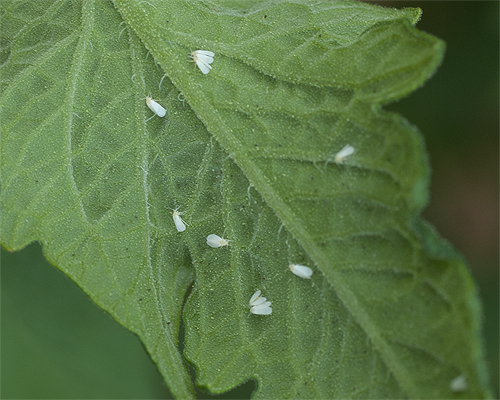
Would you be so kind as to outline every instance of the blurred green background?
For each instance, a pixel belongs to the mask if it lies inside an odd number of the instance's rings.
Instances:
[[[484,309],[484,332],[491,382],[498,399],[499,391],[499,173],[499,1],[369,1],[372,3],[394,8],[411,7],[422,7],[423,14],[417,28],[445,40],[447,45],[444,61],[435,74],[423,87],[398,102],[387,105],[386,109],[399,112],[420,129],[425,138],[432,168],[430,204],[423,214],[454,247],[464,255],[479,286]]]
[[[421,7],[425,13],[417,25],[419,29],[438,36],[448,43],[444,62],[435,75],[425,86],[401,101],[388,105],[386,109],[398,111],[419,128],[425,137],[432,165],[431,201],[424,215],[466,258],[479,285],[484,307],[484,328],[491,380],[498,396],[499,356],[499,72],[499,2],[371,1],[389,7]],[[39,244],[32,244],[21,252],[11,253],[1,250],[1,398],[170,398],[169,392],[138,339],[92,303],[78,287],[44,259]],[[248,398],[254,387],[252,381],[218,398]],[[213,397],[199,391],[199,397]]]

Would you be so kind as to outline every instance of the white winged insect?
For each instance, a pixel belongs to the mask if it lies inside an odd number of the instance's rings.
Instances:
[[[213,52],[205,50],[197,50],[191,53],[191,57],[203,74],[208,74],[212,68],[210,64],[213,62],[215,54]]]
[[[348,144],[339,151],[335,156],[335,162],[338,164],[342,163],[345,159],[346,158],[354,153],[355,151],[354,147]]]
[[[453,379],[450,383],[450,389],[454,392],[462,392],[467,390],[468,386],[467,379],[465,375],[461,374]]]
[[[289,267],[290,271],[296,275],[297,276],[306,279],[311,279],[311,277],[313,273],[312,269],[306,266],[297,264],[290,264]]]
[[[270,315],[272,312],[271,305],[271,301],[266,301],[266,297],[260,296],[262,291],[257,290],[252,296],[249,302],[250,310],[251,313],[257,315]]]
[[[183,212],[179,212],[178,209],[174,209],[176,210],[173,210],[172,216],[176,229],[180,232],[181,232],[185,231],[186,227],[186,225],[185,223],[180,216],[181,215],[185,213]]]
[[[163,107],[157,102],[149,96],[147,96],[146,99],[146,103],[152,112],[160,117],[164,117],[166,114],[166,109]]]
[[[207,236],[206,241],[209,246],[213,248],[217,248],[219,247],[226,246],[229,244],[229,240],[220,237],[220,236],[213,234],[211,234]]]

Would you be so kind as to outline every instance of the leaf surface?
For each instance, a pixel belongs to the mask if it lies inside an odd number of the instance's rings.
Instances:
[[[355,2],[247,2],[238,7],[204,1],[146,1],[114,0],[121,17],[106,1],[44,3],[45,7],[23,2],[4,2],[8,48],[2,92],[2,244],[15,250],[36,239],[43,243],[47,257],[73,279],[102,307],[140,337],[177,397],[192,397],[192,386],[177,345],[182,303],[196,270],[196,279],[183,314],[186,326],[186,357],[197,366],[197,383],[219,394],[253,377],[258,381],[257,398],[484,397],[488,394],[479,335],[479,305],[475,288],[463,262],[418,216],[427,201],[428,163],[419,133],[400,116],[381,111],[380,105],[409,93],[427,79],[441,61],[444,43],[413,28],[421,11],[385,9]],[[189,60],[190,51],[199,49],[216,52],[212,71],[204,76]],[[273,303],[271,316],[249,315],[248,301],[257,288]],[[149,94],[167,109],[166,118],[151,118],[143,98]],[[288,272],[288,263],[306,264],[315,270],[311,280],[302,280]],[[231,239],[229,248],[209,248],[204,238],[213,233]],[[449,382],[462,373],[470,382],[467,392],[451,392]],[[175,231],[171,210],[179,208],[189,228],[183,233]],[[348,143],[357,151],[340,165],[334,162],[335,154]],[[23,6],[38,17],[30,19]]]
[[[167,207],[174,206],[169,169],[177,156],[177,149],[159,140],[168,140],[170,130],[181,136],[189,134],[198,122],[193,118],[177,118],[173,106],[168,125],[154,119],[147,126],[144,122],[150,114],[145,106],[143,81],[155,88],[162,75],[151,61],[146,63],[146,50],[136,37],[123,32],[123,22],[111,2],[27,1],[23,2],[2,2],[4,18],[2,37],[9,45],[2,75],[4,88],[0,102],[2,127],[2,244],[12,250],[21,248],[33,240],[39,240],[49,261],[66,273],[100,306],[112,314],[114,318],[139,336],[164,376],[168,376],[170,389],[179,398],[194,397],[194,391],[185,363],[177,348],[182,302],[195,274],[182,237],[175,235]],[[171,93],[171,102],[181,109],[175,89],[165,81],[164,88]],[[156,158],[158,145],[166,149]],[[200,145],[194,140],[191,151]],[[156,204],[152,197],[162,200]]]

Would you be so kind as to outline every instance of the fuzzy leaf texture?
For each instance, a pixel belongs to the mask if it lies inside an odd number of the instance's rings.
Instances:
[[[414,91],[434,72],[443,57],[444,43],[413,28],[420,16],[420,9],[395,10],[349,1],[224,1],[170,0],[4,1],[0,3],[2,15],[2,67],[0,107],[2,143],[1,242],[8,250],[17,250],[36,240],[43,244],[45,255],[120,323],[138,335],[177,398],[195,397],[185,358],[196,366],[197,384],[219,394],[253,378],[257,383],[255,398],[481,398],[489,396],[480,337],[480,306],[476,289],[462,258],[419,216],[428,199],[429,169],[420,133],[400,116],[383,111],[380,106]],[[247,301],[258,288],[272,304],[272,315],[250,315]],[[211,72],[204,76],[188,58],[198,48],[216,53]],[[300,279],[288,270],[288,263],[304,264],[315,270],[311,280]],[[143,99],[149,94],[168,110],[165,117],[152,116]],[[228,247],[210,248],[205,241],[210,233],[232,240]],[[334,162],[335,154],[348,143],[357,151],[340,165]],[[179,208],[188,228],[182,233],[175,229],[171,210]],[[467,390],[453,393],[449,383],[460,374],[467,377]],[[181,315],[186,325],[184,355],[179,350],[179,330]]]

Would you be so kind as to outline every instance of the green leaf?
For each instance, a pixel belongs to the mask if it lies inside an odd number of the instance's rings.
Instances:
[[[195,281],[183,312],[186,329],[185,356],[197,366],[197,384],[219,394],[253,377],[259,383],[255,398],[443,397],[485,397],[489,395],[480,338],[480,306],[475,288],[463,260],[418,216],[428,200],[428,161],[418,131],[399,116],[382,111],[380,105],[409,93],[428,79],[442,59],[444,43],[413,28],[420,16],[420,9],[386,9],[356,2],[285,1],[281,2],[136,1],[126,0],[105,1],[2,2],[3,73],[0,102],[2,126],[2,244],[13,251],[36,239],[43,243],[46,257],[72,278],[98,304],[140,337],[177,398],[191,398],[194,392],[178,343],[181,310],[189,287]],[[258,288],[273,303],[271,316],[250,315],[247,301]],[[191,50],[210,50],[216,53],[212,71],[205,76],[188,60]],[[165,118],[151,117],[143,99],[148,93],[168,110]],[[306,264],[314,269],[312,280],[303,280],[288,272],[288,263]],[[204,240],[211,232],[231,239],[229,248],[208,248]],[[335,154],[349,142],[357,151],[340,165],[334,162]],[[186,232],[176,232],[171,213],[178,207],[188,225]],[[464,373],[469,386],[465,392],[451,392],[450,381]]]
[[[19,249],[34,240],[39,240],[49,261],[66,273],[100,306],[112,314],[115,319],[140,337],[164,376],[168,376],[171,392],[179,398],[194,397],[194,391],[185,363],[177,348],[182,302],[195,275],[182,236],[173,234],[166,204],[174,205],[166,171],[177,156],[177,149],[160,142],[171,130],[186,135],[199,123],[194,118],[176,117],[173,108],[163,134],[159,133],[161,121],[152,121],[146,130],[146,113],[141,76],[154,89],[162,75],[152,62],[146,62],[146,52],[138,39],[123,32],[122,20],[110,2],[27,1],[23,2],[2,2],[4,18],[2,37],[8,43],[2,95],[0,100],[2,129],[2,243],[9,249]],[[172,85],[164,82],[178,108],[182,109]],[[156,157],[160,147],[169,150]],[[131,78],[134,74],[139,84],[134,84]],[[194,141],[190,150],[200,146]]]

